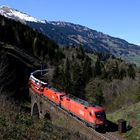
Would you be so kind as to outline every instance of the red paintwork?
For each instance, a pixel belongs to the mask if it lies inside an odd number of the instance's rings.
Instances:
[[[43,86],[42,88],[41,84],[38,84],[30,80],[29,81],[29,86],[35,91],[40,94],[43,94]]]
[[[60,96],[64,96],[66,94],[64,93],[56,92],[52,89],[50,89],[46,87],[45,86],[44,91],[43,93],[45,97],[46,95],[49,99],[58,104],[60,104]]]
[[[103,108],[95,106],[96,107],[91,106],[88,106],[88,107],[83,104],[72,99],[64,93],[58,92],[52,89],[47,87],[47,86],[44,87],[43,85],[38,82],[34,80],[30,79],[29,80],[29,85],[36,93],[41,94],[45,96],[55,103],[60,105],[67,110],[78,117],[87,122],[94,125],[102,125],[106,124],[106,119],[105,114],[102,118],[98,118],[96,113],[98,112],[106,114],[105,113],[105,110]]]
[[[89,106],[91,107],[86,107],[86,106],[80,103],[75,101],[76,100],[71,99],[66,96],[64,96],[62,102],[61,100],[61,105],[66,109],[71,112],[75,115],[84,120],[93,124],[102,124],[103,126],[104,122],[105,124],[106,118],[101,119],[97,119],[96,114],[95,116],[95,112],[104,112],[104,109],[100,107],[95,107]],[[92,116],[90,116],[90,111],[92,114]]]

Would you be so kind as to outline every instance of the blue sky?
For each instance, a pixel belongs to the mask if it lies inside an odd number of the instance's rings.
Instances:
[[[83,25],[96,30],[113,36],[122,38],[132,43],[139,44],[140,46],[140,0],[0,0],[0,5],[6,5],[24,12],[29,14],[30,15],[39,19],[53,20],[66,21]]]

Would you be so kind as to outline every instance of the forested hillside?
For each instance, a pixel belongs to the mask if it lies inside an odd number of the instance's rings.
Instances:
[[[86,51],[91,52],[101,53],[112,54],[117,57],[120,58],[124,59],[130,62],[137,63],[135,64],[140,65],[139,57],[140,51],[140,46],[133,44],[130,43],[122,39],[105,34],[101,32],[96,31],[96,29],[94,30],[80,25],[67,22],[55,21],[46,21],[45,23],[33,22],[27,22],[29,21],[25,22],[31,27],[46,35],[55,41],[59,44],[65,46],[65,47],[70,46],[76,45],[77,46],[82,46]]]
[[[0,54],[1,52],[0,61],[0,119],[0,139],[22,139],[20,140],[27,139],[59,139],[82,139],[73,132],[69,132],[69,131],[59,127],[52,125],[52,123],[47,120],[34,121],[30,115],[30,99],[28,95],[28,80],[30,73],[36,69],[39,69],[42,63],[44,66],[44,68],[52,66],[57,62],[61,61],[61,59],[65,56],[56,44],[37,32],[32,30],[32,29],[12,20],[7,19],[4,17],[0,16]]]
[[[120,108],[122,105],[127,105],[138,101],[137,94],[139,91],[139,87],[140,82],[139,78],[139,74],[135,65],[131,64],[129,64],[120,59],[117,59],[112,56],[105,56],[101,54],[95,55],[86,54],[82,49],[77,48],[78,52],[76,54],[76,51],[70,48],[64,51],[67,57],[67,59],[66,59],[55,67],[53,78],[52,82],[53,82],[54,87],[55,87],[61,90],[79,97],[88,101],[92,104],[96,104],[101,105],[106,107],[108,111],[109,111]]]
[[[1,76],[5,79],[1,85],[3,87],[8,87],[1,89],[5,90],[13,88],[12,92],[13,91],[26,83],[29,75],[32,70],[40,68],[42,63],[44,68],[48,68],[50,67],[54,69],[54,72],[50,81],[52,85],[61,90],[87,100],[93,103],[102,105],[106,105],[110,104],[110,100],[115,100],[122,95],[127,94],[127,90],[129,91],[129,83],[134,81],[134,88],[130,88],[132,90],[137,89],[138,75],[137,69],[135,65],[127,63],[120,59],[118,59],[111,55],[102,53],[94,55],[85,53],[83,49],[78,46],[60,48],[57,44],[50,40],[45,36],[22,24],[13,20],[7,19],[4,17],[0,16],[0,41],[5,43],[2,45],[1,43],[1,66],[5,72],[1,73]],[[11,75],[9,74],[12,73],[12,79],[8,86],[6,84],[5,74]],[[122,84],[120,85],[121,82],[124,83],[124,87],[126,87],[126,90],[122,90]],[[12,52],[11,52],[9,45],[14,46]],[[26,54],[26,60],[22,54]],[[2,66],[6,64],[7,68]],[[13,57],[17,55],[19,57]],[[14,84],[11,87],[10,84]],[[8,73],[9,69],[11,71]],[[32,56],[33,58],[28,57]]]
[[[12,86],[13,89],[18,89],[22,83],[27,84],[28,77],[31,71],[35,69],[40,68],[42,62],[45,66],[46,66],[56,61],[57,60],[61,60],[61,57],[65,57],[63,53],[59,51],[59,47],[52,41],[51,42],[48,38],[37,32],[32,30],[31,28],[25,26],[18,22],[12,21],[14,20],[7,19],[4,17],[0,16],[0,42],[1,48],[0,46],[1,56],[1,72],[1,82],[3,78],[3,84],[2,82],[1,87],[5,87],[6,85],[6,88],[1,88],[4,90],[8,90],[8,87],[10,90]],[[8,85],[7,80],[8,82],[10,78],[10,80],[12,85]],[[14,77],[10,77],[11,74]],[[17,88],[14,87],[17,86]]]
[[[13,108],[17,106],[21,107],[18,111],[19,115],[22,110],[21,103],[29,101],[28,92],[28,80],[30,73],[36,69],[40,69],[42,64],[44,69],[47,68],[52,68],[53,72],[50,77],[49,81],[54,87],[59,89],[64,92],[69,93],[88,101],[92,104],[96,104],[104,106],[108,112],[116,110],[123,106],[127,106],[140,101],[139,95],[140,89],[140,84],[139,71],[137,67],[133,64],[126,63],[124,60],[118,59],[111,55],[101,53],[99,54],[91,54],[84,52],[84,50],[78,46],[74,46],[71,48],[60,47],[55,43],[45,36],[30,28],[20,23],[13,20],[8,19],[0,15],[0,54],[1,52],[0,61],[0,96],[2,104],[7,104],[6,101],[11,102],[16,102]],[[3,124],[3,115],[0,115],[0,129],[3,128],[1,136],[3,139],[3,135],[7,132],[3,130],[8,127],[10,135],[10,129],[13,128],[18,132],[17,125],[19,128],[21,123],[28,124],[24,126],[27,130],[28,125],[32,128],[34,128],[31,120],[27,117],[25,112],[21,112],[24,114],[22,120],[18,118],[19,122],[18,121],[19,125],[13,124],[11,120],[10,115],[4,114],[7,116],[9,116],[9,122],[13,127],[7,126],[7,122]],[[2,109],[0,114],[3,114],[3,110]],[[14,119],[19,116],[18,115],[13,118]],[[30,129],[30,133],[34,130]],[[39,125],[39,130],[42,129]],[[22,134],[25,135],[24,131]],[[16,112],[16,108],[14,111]]]

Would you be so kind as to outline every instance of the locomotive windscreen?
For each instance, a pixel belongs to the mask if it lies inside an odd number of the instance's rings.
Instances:
[[[95,112],[96,116],[96,118],[100,119],[101,118],[105,118],[105,113],[103,112]]]

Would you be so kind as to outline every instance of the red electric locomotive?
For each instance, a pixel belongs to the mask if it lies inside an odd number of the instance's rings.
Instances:
[[[42,94],[48,98],[48,99],[52,101],[58,105],[62,104],[61,103],[60,100],[61,102],[60,98],[61,98],[66,94],[62,92],[61,92],[47,84],[47,83],[41,81],[34,77],[32,73],[29,79],[29,84],[31,88],[35,91],[40,94]]]
[[[105,111],[102,107],[96,106],[92,106],[87,102],[76,97],[72,95],[65,95],[67,96],[63,96],[63,98],[61,100],[61,106],[71,113],[76,116],[80,119],[84,121],[87,125],[93,127],[93,128],[97,128],[102,126],[104,127],[106,123],[106,118]]]
[[[45,96],[58,105],[62,104],[61,103],[61,99],[64,95],[65,97],[65,93],[60,92],[56,89],[49,86],[48,86],[44,88],[44,93],[43,91],[44,96]]]

